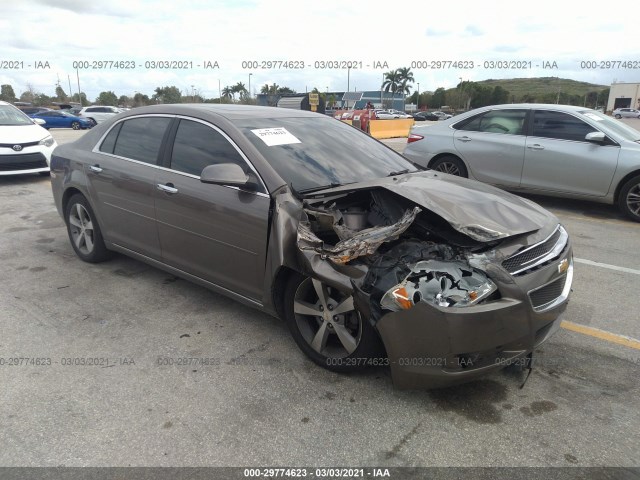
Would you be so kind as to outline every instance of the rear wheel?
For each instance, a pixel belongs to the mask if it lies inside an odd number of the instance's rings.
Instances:
[[[65,209],[65,219],[67,226],[68,234],[73,248],[76,253],[83,261],[91,263],[98,263],[107,259],[111,256],[111,252],[105,246],[99,226],[92,209],[87,200],[82,194],[75,194],[69,200]]]
[[[618,201],[618,205],[622,212],[635,221],[640,222],[640,176],[636,176],[625,183],[620,192],[620,195]]]
[[[458,158],[452,155],[448,155],[439,158],[432,163],[430,167],[434,170],[445,173],[458,176],[464,177],[468,177],[468,173],[466,167],[462,161]]]
[[[289,279],[285,296],[285,320],[299,348],[315,363],[329,370],[340,372],[357,370],[368,366],[365,360],[384,356],[381,341],[374,329],[355,309],[352,296],[325,284],[318,280],[296,274]]]
[[[615,117],[616,119],[620,119],[621,117],[621,115],[620,114],[616,114]]]

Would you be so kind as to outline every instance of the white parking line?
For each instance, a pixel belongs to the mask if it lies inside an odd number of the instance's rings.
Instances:
[[[632,274],[640,275],[640,270],[617,266],[598,262],[591,261],[586,259],[574,258],[574,262],[599,267]]]

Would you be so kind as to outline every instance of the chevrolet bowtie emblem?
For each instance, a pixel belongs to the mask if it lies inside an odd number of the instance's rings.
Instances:
[[[558,265],[558,271],[559,273],[563,273],[567,271],[569,266],[569,262],[568,259],[563,259]]]

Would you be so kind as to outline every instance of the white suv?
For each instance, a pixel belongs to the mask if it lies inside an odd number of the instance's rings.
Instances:
[[[115,107],[109,106],[88,106],[90,107],[85,107],[80,110],[80,115],[92,120],[96,123],[101,123],[101,122],[110,118],[114,115],[121,113],[121,110]]]

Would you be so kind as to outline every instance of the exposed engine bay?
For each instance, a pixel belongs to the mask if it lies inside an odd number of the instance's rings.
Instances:
[[[419,207],[410,201],[384,189],[372,189],[325,197],[305,200],[303,217],[298,225],[297,240],[298,247],[305,256],[317,256],[320,260],[329,261],[340,274],[350,276],[354,291],[369,297],[370,320],[374,323],[386,312],[408,309],[421,302],[441,307],[464,307],[499,297],[496,286],[482,270],[471,264],[469,256],[479,257],[501,241],[480,242],[454,230],[446,220],[430,211]]]

